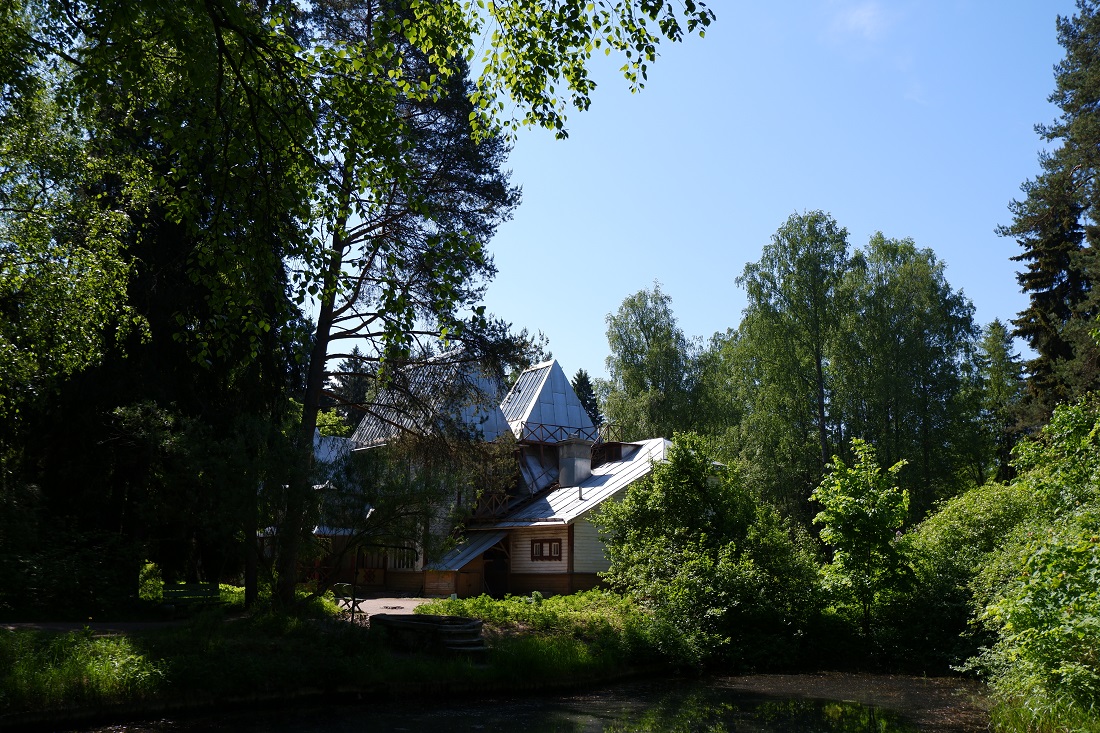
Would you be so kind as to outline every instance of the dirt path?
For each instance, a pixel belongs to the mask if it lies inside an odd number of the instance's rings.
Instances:
[[[720,685],[732,689],[770,695],[851,701],[897,711],[929,731],[976,732],[988,730],[989,704],[985,686],[976,681],[957,678],[931,678],[875,674],[822,673],[791,675],[758,675],[724,678]]]

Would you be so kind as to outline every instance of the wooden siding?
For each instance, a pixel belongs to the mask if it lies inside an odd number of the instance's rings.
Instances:
[[[526,573],[520,574],[512,573],[509,578],[509,591],[516,595],[527,595],[537,590],[544,595],[562,595],[571,593],[570,576],[562,571],[554,574],[544,573]]]
[[[605,553],[603,544],[599,539],[597,529],[593,524],[586,519],[579,519],[574,524],[574,543],[573,572],[578,573],[593,573],[603,572],[609,569],[610,565]]]
[[[457,577],[458,573],[453,571],[433,571],[429,570],[424,572],[424,592],[425,596],[449,596],[453,593],[457,593]]]
[[[538,591],[544,595],[563,595],[600,587],[604,587],[599,577],[593,573],[578,573],[571,575],[564,573],[558,574],[512,574],[509,579],[510,585],[510,592],[517,595],[527,595],[534,591]]]
[[[398,571],[387,571],[385,579],[385,589],[403,594],[412,594],[417,595],[421,593],[425,585],[424,573],[419,571],[406,572]]]
[[[576,592],[606,587],[598,575],[594,573],[575,573],[572,577],[572,592]]]
[[[513,577],[524,574],[565,574],[568,568],[569,556],[568,526],[563,526],[525,528],[513,530],[511,534],[510,571]],[[532,561],[531,556],[531,540],[557,539],[561,541],[561,558],[557,560],[548,560]]]

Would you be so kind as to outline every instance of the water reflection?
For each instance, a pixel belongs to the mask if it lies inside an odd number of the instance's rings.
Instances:
[[[760,697],[704,682],[682,683],[664,681],[635,683],[587,694],[552,697],[499,698],[465,702],[432,702],[427,705],[410,700],[400,705],[343,706],[231,714],[108,729],[133,733],[189,733],[195,731],[272,731],[282,733],[353,733],[381,731],[421,732],[527,731],[533,733],[915,733],[920,730],[891,712],[850,702]]]

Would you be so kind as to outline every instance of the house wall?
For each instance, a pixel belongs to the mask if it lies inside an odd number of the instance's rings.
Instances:
[[[586,519],[581,518],[573,524],[574,531],[573,552],[573,569],[576,574],[594,574],[608,570],[610,565],[596,527]]]
[[[572,590],[570,576],[565,573],[525,573],[521,574],[513,573],[509,576],[509,592],[515,595],[528,595],[534,591],[538,591],[544,595],[559,595],[570,594]]]
[[[425,585],[425,574],[421,571],[410,571],[388,570],[385,574],[385,587],[387,591],[391,591],[403,594],[418,594],[422,593]]]
[[[511,592],[517,592],[511,581],[525,575],[564,574],[569,571],[569,532],[567,525],[560,526],[519,528],[510,532],[510,577],[509,588]],[[537,539],[556,539],[561,541],[561,558],[557,560],[544,560],[532,561],[531,556],[531,541]]]
[[[607,568],[608,564],[594,526],[583,519],[572,526],[527,528],[513,530],[510,535],[511,549],[511,571],[509,577],[509,593],[525,595],[537,590],[545,595],[567,594],[599,587],[602,583],[596,573]],[[562,543],[562,559],[555,561],[531,561],[531,539],[560,539]]]
[[[564,573],[559,574],[512,574],[509,579],[509,592],[516,595],[528,595],[534,591],[538,591],[544,595],[563,595],[591,589],[603,586],[599,576],[594,573],[576,573],[571,575]]]
[[[453,571],[433,571],[429,570],[423,572],[424,586],[424,596],[448,596],[456,592],[457,586],[457,577],[458,573]]]

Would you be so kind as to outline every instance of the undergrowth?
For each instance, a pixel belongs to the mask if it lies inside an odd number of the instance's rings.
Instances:
[[[485,595],[466,599],[439,600],[417,607],[416,613],[464,616],[481,619],[496,633],[493,665],[517,671],[537,669],[545,676],[551,678],[580,670],[603,671],[628,665],[667,661],[662,649],[667,647],[670,633],[628,598],[607,591],[594,590],[570,595],[545,598],[538,591],[529,596],[510,596],[497,600]]]

